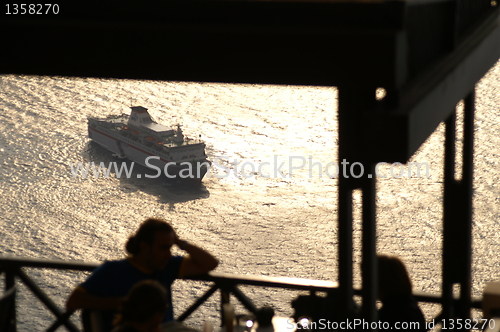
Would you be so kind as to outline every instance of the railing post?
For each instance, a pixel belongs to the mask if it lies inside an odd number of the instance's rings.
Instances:
[[[220,304],[221,322],[221,326],[224,326],[225,318],[224,312],[223,307],[224,309],[224,304],[230,303],[230,294],[228,291],[221,287],[220,289],[221,299]]]
[[[13,272],[11,268],[9,268],[3,271],[5,271],[5,290],[7,290],[14,286],[15,286],[15,275],[14,270]]]
[[[3,270],[5,274],[5,291],[9,290],[10,289],[15,286],[15,277],[16,273],[15,272],[16,268],[8,267]],[[12,322],[7,332],[16,332],[17,330],[17,322],[16,307],[16,303],[15,296],[14,298],[11,305],[12,305],[10,312],[11,317],[10,321]]]

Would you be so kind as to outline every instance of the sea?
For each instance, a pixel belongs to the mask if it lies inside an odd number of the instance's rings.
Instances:
[[[125,257],[124,244],[142,221],[149,217],[163,218],[172,224],[181,238],[205,248],[220,259],[219,272],[253,276],[289,277],[336,281],[338,273],[337,194],[337,90],[333,87],[257,85],[2,75],[0,82],[0,256],[97,263]],[[377,252],[399,256],[407,265],[415,290],[440,294],[441,277],[444,127],[441,123],[409,161],[427,165],[427,172],[407,176],[407,165],[385,165],[377,182]],[[155,177],[156,172],[135,164],[128,177],[113,170],[113,162],[130,167],[132,163],[114,158],[111,153],[87,138],[87,118],[129,113],[129,106],[145,106],[157,122],[168,126],[180,124],[186,137],[201,138],[206,144],[206,154],[214,165],[199,187],[173,183],[163,176]],[[480,297],[486,283],[500,279],[500,165],[500,61],[476,85],[475,143],[474,147],[473,296]],[[62,308],[71,290],[86,278],[87,272],[34,269],[26,269],[26,273]],[[18,331],[44,331],[55,319],[39,300],[18,280],[17,315]],[[292,315],[291,300],[304,292],[241,286],[242,291],[258,306],[270,305],[278,315]],[[175,313],[179,314],[210,287],[207,283],[180,280],[173,285]],[[198,328],[207,320],[217,326],[219,321],[219,295],[214,295],[185,322]],[[354,193],[354,284],[360,287],[361,234],[359,193]],[[82,168],[102,164],[110,172],[82,174]],[[429,320],[440,309],[430,304],[423,309]],[[460,116],[457,144],[461,142]],[[80,324],[76,314],[72,321]],[[240,305],[236,312],[245,312]]]

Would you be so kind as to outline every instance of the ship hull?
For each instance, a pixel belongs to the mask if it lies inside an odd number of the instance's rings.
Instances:
[[[169,160],[165,157],[149,148],[138,143],[123,138],[113,133],[107,131],[102,128],[97,128],[89,125],[88,130],[89,138],[106,149],[121,157],[125,157],[129,160],[156,171],[158,177],[162,176],[174,181],[185,182],[200,182],[208,171],[211,163],[207,160],[203,160],[176,162]],[[156,176],[154,175],[148,175],[149,178]]]

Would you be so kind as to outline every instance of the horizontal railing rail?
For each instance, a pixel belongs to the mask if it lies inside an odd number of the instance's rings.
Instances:
[[[257,313],[257,308],[252,301],[237,287],[241,285],[309,291],[312,295],[318,292],[329,292],[337,289],[337,282],[328,281],[282,277],[274,277],[239,275],[211,272],[209,274],[185,278],[189,280],[210,282],[214,284],[177,318],[183,322],[217,291],[221,291],[221,306],[229,301],[230,294],[236,297],[246,309],[253,313]],[[63,325],[71,332],[80,332],[79,328],[69,320],[73,313],[60,308],[55,303],[36,283],[24,270],[24,268],[33,268],[78,271],[92,271],[101,264],[96,263],[76,262],[10,257],[0,257],[0,274],[5,273],[5,290],[15,285],[15,277],[19,278],[57,319],[45,331],[54,331]],[[441,296],[422,292],[414,292],[415,299],[420,302],[441,303]],[[474,299],[471,308],[481,309],[481,299]],[[361,295],[361,290],[357,289],[354,294]],[[12,331],[16,330],[15,325]]]

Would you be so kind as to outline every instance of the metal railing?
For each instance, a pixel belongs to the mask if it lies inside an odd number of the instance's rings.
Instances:
[[[246,276],[212,272],[211,273],[185,279],[211,282],[212,286],[178,317],[177,321],[184,321],[217,291],[221,291],[221,308],[224,303],[228,303],[231,294],[238,299],[245,308],[252,313],[256,313],[258,309],[254,304],[237,286],[246,285],[294,290],[304,290],[314,294],[318,292],[329,292],[337,289],[337,282],[294,278],[253,276]],[[46,329],[47,332],[56,330],[63,325],[70,331],[75,332],[82,331],[69,320],[74,311],[66,311],[58,306],[37,284],[24,270],[28,268],[50,269],[76,271],[92,271],[101,264],[94,263],[76,262],[9,257],[0,257],[0,274],[5,274],[5,290],[9,289],[14,286],[17,278],[36,296],[55,317],[55,321]],[[415,297],[419,302],[440,303],[442,298],[438,295],[419,292],[414,292]],[[481,300],[474,300],[471,307],[481,309]],[[14,309],[14,324],[8,332],[16,331],[16,314]],[[356,295],[360,295],[362,291],[356,290]]]

